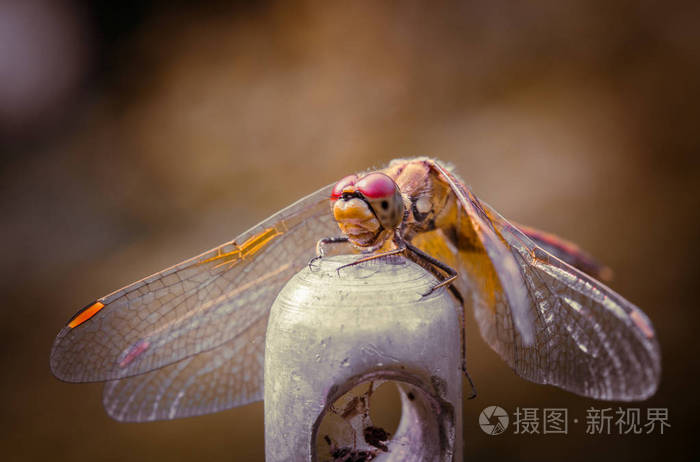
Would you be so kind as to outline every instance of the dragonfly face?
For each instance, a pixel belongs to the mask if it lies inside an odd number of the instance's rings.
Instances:
[[[334,188],[331,195],[332,213],[341,230],[356,247],[368,251],[375,250],[383,245],[386,240],[403,221],[404,211],[403,199],[396,183],[386,173],[374,172],[360,178],[356,175],[345,177]]]
[[[314,257],[316,242],[342,232],[360,251],[381,252],[401,241],[458,271],[455,287],[473,310],[483,338],[519,375],[534,382],[555,385],[578,394],[600,399],[623,400],[645,399],[655,392],[660,378],[660,350],[652,324],[642,311],[598,280],[610,272],[573,244],[541,231],[514,224],[479,199],[449,168],[433,158],[397,159],[378,172],[346,177],[335,185],[329,185],[296,202],[231,241],[96,300],[77,313],[57,335],[49,358],[53,373],[65,382],[107,381],[103,402],[108,413],[117,420],[140,421],[175,418],[214,412],[262,399],[264,339],[269,309],[282,286]],[[330,196],[332,213],[327,209]]]
[[[449,227],[455,225],[449,220],[454,220],[456,203],[449,193],[449,186],[439,178],[431,168],[431,161],[427,159],[416,159],[411,161],[399,160],[393,161],[386,169],[360,176],[352,175],[345,177],[336,184],[331,195],[331,209],[341,231],[355,246],[364,251],[375,251],[383,245],[394,230],[398,228],[401,237],[412,238],[415,234],[432,230],[438,227]]]

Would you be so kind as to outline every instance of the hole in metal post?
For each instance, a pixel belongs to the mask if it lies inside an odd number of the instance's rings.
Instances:
[[[392,382],[372,381],[359,384],[336,400],[323,416],[317,433],[317,461],[347,461],[364,460],[369,461],[375,459],[379,453],[388,451],[387,444],[398,427],[401,411],[401,403],[396,385]]]
[[[422,389],[406,382],[381,380],[374,380],[360,383],[334,401],[322,415],[316,435],[316,460],[337,462],[359,461],[380,461],[434,460],[452,450],[445,437],[452,425],[452,412],[438,411],[437,401]]]
[[[370,400],[370,417],[375,427],[383,429],[393,435],[395,435],[401,419],[401,400],[398,388],[396,383],[392,381],[387,381],[375,388]]]

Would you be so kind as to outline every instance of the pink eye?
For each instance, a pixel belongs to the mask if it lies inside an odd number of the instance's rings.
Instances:
[[[334,200],[338,199],[342,195],[343,191],[347,186],[354,185],[358,179],[357,175],[353,174],[345,177],[339,181],[333,189],[331,195],[331,199]]]
[[[366,197],[372,199],[392,197],[397,188],[393,180],[388,176],[382,173],[376,172],[363,177],[356,185],[359,191]]]

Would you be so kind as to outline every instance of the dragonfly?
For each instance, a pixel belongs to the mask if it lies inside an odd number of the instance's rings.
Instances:
[[[55,377],[68,382],[106,382],[102,402],[108,414],[118,421],[147,421],[178,418],[216,412],[262,399],[265,334],[270,306],[285,283],[313,259],[324,256],[328,246],[342,241],[358,252],[358,263],[398,252],[424,262],[443,277],[436,287],[449,285],[464,307],[471,306],[482,337],[519,376],[536,383],[553,385],[583,396],[604,400],[644,400],[655,393],[661,376],[661,352],[652,322],[641,310],[599,281],[610,277],[610,270],[576,245],[554,235],[508,221],[484,201],[480,201],[449,165],[431,158],[395,159],[384,169],[349,176],[316,191],[259,223],[233,240],[102,297],[78,311],[58,333],[50,354],[50,367]]]

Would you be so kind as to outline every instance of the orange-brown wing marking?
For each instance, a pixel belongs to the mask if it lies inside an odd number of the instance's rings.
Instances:
[[[454,268],[460,276],[454,283],[465,301],[465,306],[471,305],[483,338],[503,356],[511,358],[507,363],[511,364],[517,355],[515,351],[516,334],[509,306],[494,267],[488,255],[481,245],[474,242],[471,234],[471,223],[463,213],[460,217],[456,217],[454,227],[447,229],[436,229],[429,232],[418,234],[411,240],[413,244],[432,256]],[[466,356],[466,345],[463,344],[464,362],[470,361]]]
[[[328,199],[333,185],[329,185],[277,213],[232,241],[105,296],[89,307],[75,317],[58,335],[53,345],[50,362],[55,375],[65,381],[96,381],[122,379],[160,368],[214,348],[240,336],[246,338],[251,327],[262,318],[266,320],[269,308],[282,285],[314,256],[315,244],[319,239],[337,234],[337,226],[328,210]]]
[[[534,332],[535,314],[530,304],[526,287],[514,256],[505,242],[493,226],[477,199],[461,180],[436,161],[432,161],[431,167],[436,171],[440,179],[449,185],[455,197],[457,218],[454,223],[460,236],[476,235],[476,240],[484,250],[489,260],[488,264],[479,264],[478,271],[484,273],[490,265],[503,293],[496,291],[491,298],[491,292],[478,294],[481,298],[479,306],[485,301],[487,306],[493,312],[499,312],[499,305],[506,307],[499,313],[509,319],[504,319],[497,335],[511,337],[511,342],[515,343],[514,336],[521,336],[523,345],[531,345],[534,341]]]
[[[83,323],[91,318],[105,306],[102,302],[96,301],[88,305],[79,311],[68,323],[68,327],[72,329]]]
[[[472,240],[462,230],[469,230],[471,226],[464,216],[455,227],[448,230],[437,229],[432,231],[418,234],[412,239],[412,244],[458,271],[463,276],[455,282],[462,295],[466,296],[475,289],[481,298],[485,307],[495,314],[498,303],[503,303],[503,291],[493,266],[483,247],[474,244]]]
[[[534,382],[555,385],[575,393],[598,399],[621,400],[645,399],[655,392],[660,376],[660,351],[651,322],[642,311],[607,287],[539,247],[533,240],[476,197],[448,171],[435,162],[435,168],[450,185],[463,209],[458,208],[456,216],[439,225],[441,229],[415,238],[414,243],[430,254],[450,264],[461,273],[461,284],[471,290],[474,312],[482,337],[521,376]],[[509,293],[513,285],[523,290],[522,311],[518,314]],[[526,342],[517,320],[525,312],[527,317],[519,319],[530,327],[532,342]],[[478,246],[471,242],[472,233],[476,235],[488,255],[488,262],[479,256]]]
[[[257,234],[247,239],[247,240],[238,246],[234,240],[231,244],[236,249],[223,253],[219,247],[217,255],[206,259],[198,263],[199,265],[209,263],[214,261],[221,260],[214,268],[218,268],[219,266],[229,264],[234,265],[240,260],[252,256],[270,242],[271,240],[284,234],[286,227],[285,222],[280,222],[278,226],[285,229],[280,230],[276,227],[268,228]]]
[[[449,262],[461,273],[463,285],[471,289],[475,316],[483,338],[521,376],[534,382],[555,385],[578,394],[599,399],[620,400],[643,400],[655,392],[660,376],[660,354],[652,324],[643,312],[609,288],[545,251],[521,231],[465,188],[460,192],[471,208],[466,215],[476,214],[477,220],[467,221],[459,216],[454,220],[455,230],[445,228],[434,231],[434,236],[416,236],[426,241],[419,246],[436,257]],[[529,344],[524,341],[512,303],[506,296],[509,282],[500,276],[504,266],[497,264],[502,253],[491,253],[487,262],[468,246],[458,245],[462,235],[469,241],[472,226],[480,238],[491,239],[483,243],[486,251],[495,244],[494,236],[515,262],[524,288],[533,337]],[[492,234],[478,232],[485,229],[492,230]],[[490,275],[492,269],[499,278]]]
[[[531,347],[515,344],[517,354],[513,363],[511,356],[503,353],[513,346],[489,342],[514,368],[518,374],[534,382],[552,384],[573,392],[598,399],[619,400],[636,400],[645,399],[654,393],[658,385],[661,371],[661,358],[659,346],[651,322],[640,309],[603,284],[543,250],[517,227],[510,223],[487,204],[481,203],[498,232],[509,245],[512,253],[516,258],[533,307],[537,313],[535,329],[537,341]],[[485,328],[495,320],[482,319]]]

